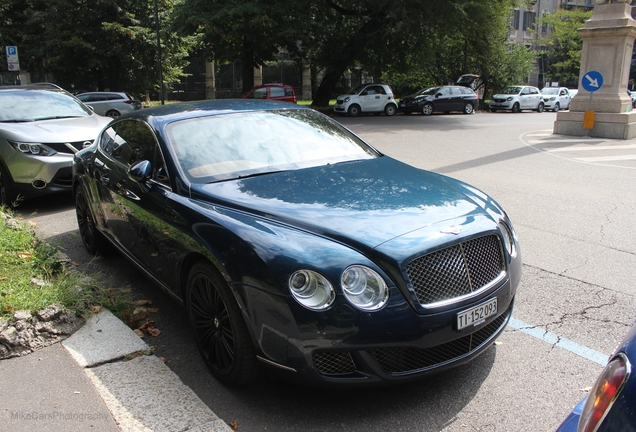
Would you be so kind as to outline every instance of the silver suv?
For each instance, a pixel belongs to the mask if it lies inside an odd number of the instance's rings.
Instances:
[[[128,112],[143,109],[141,102],[137,99],[129,94],[124,92],[87,92],[77,95],[77,98],[91,107],[99,115],[117,118],[121,115]]]
[[[112,119],[98,115],[69,93],[52,84],[30,84],[32,85],[0,87],[0,205],[12,206],[19,196],[27,198],[58,192],[71,191],[73,153],[90,145],[100,132]]]
[[[568,88],[564,87],[544,87],[541,91],[544,100],[545,110],[557,112],[561,109],[569,109],[571,101],[571,96]]]
[[[362,113],[384,113],[389,116],[394,115],[397,111],[398,107],[391,88],[387,85],[381,84],[364,84],[357,87],[346,94],[338,96],[336,104],[333,111],[340,114],[347,114],[353,117],[360,115]]]
[[[520,85],[518,86],[509,86],[505,88],[500,92],[492,97],[489,106],[490,112],[495,112],[499,110],[508,110],[517,113],[523,110],[533,110],[538,112],[542,112],[545,106],[542,96],[538,88],[531,86]]]

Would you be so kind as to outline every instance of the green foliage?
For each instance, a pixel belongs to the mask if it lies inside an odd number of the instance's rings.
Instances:
[[[541,39],[541,43],[546,47],[544,52],[549,55],[550,62],[548,66],[548,77],[547,81],[572,82],[578,82],[580,67],[581,52],[583,43],[582,39],[578,33],[577,29],[582,28],[587,20],[592,16],[593,11],[587,12],[576,10],[560,10],[554,14],[544,17],[544,22],[549,26],[550,30],[549,35]]]
[[[130,296],[120,290],[106,288],[96,282],[100,277],[87,278],[62,261],[53,246],[39,241],[27,225],[12,218],[0,208],[0,316],[11,316],[15,310],[28,310],[35,312],[55,303],[62,304],[65,308],[82,315],[90,314],[93,307],[106,307],[114,313],[120,316],[131,309]]]
[[[124,90],[140,95],[156,90],[158,86],[158,63],[154,8],[154,0],[127,0],[123,1],[105,0],[3,0],[8,5],[0,23],[0,36],[4,44],[19,46],[21,68],[35,75],[54,75],[56,83],[69,90]],[[173,0],[159,0],[164,82],[177,81],[185,65],[188,52],[193,42],[191,38],[181,38],[169,30]]]

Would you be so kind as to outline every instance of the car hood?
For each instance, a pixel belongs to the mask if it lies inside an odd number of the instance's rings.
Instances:
[[[375,248],[384,243],[427,226],[454,226],[477,218],[493,220],[486,210],[489,206],[497,213],[501,212],[498,206],[483,193],[463,183],[444,176],[418,169],[397,161],[386,156],[380,158],[277,173],[237,180],[192,186],[192,198],[227,206],[349,244],[357,244],[369,248]]]
[[[53,143],[62,142],[72,142],[88,140],[94,140],[98,135],[102,128],[111,122],[112,118],[95,115],[90,116],[58,119],[44,120],[31,122],[13,123],[0,123],[0,137],[10,140],[33,142]]]
[[[492,98],[505,98],[503,99],[510,97],[516,97],[520,95],[518,94],[496,94],[492,96],[494,97]]]

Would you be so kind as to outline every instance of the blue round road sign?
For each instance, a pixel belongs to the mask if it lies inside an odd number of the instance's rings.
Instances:
[[[598,90],[602,87],[603,83],[603,77],[601,73],[594,70],[592,70],[585,73],[582,79],[582,83],[583,89],[589,92],[594,92]]]

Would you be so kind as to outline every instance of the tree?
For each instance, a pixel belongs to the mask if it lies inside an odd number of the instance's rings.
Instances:
[[[35,75],[53,74],[56,82],[65,88],[79,90],[126,90],[140,95],[158,87],[157,54],[154,11],[154,0],[139,1],[129,0],[2,0],[10,2],[4,20],[0,22],[0,34],[6,43],[19,46],[21,67]],[[190,41],[180,38],[166,30],[173,5],[173,0],[160,0],[161,10],[164,20],[161,37],[166,81],[176,81],[185,63]]]
[[[577,29],[583,27],[585,23],[592,15],[593,11],[587,12],[576,10],[560,10],[554,14],[544,17],[544,22],[550,27],[550,33],[539,41],[547,48],[543,51],[548,55],[549,61],[548,71],[549,81],[570,82],[578,82],[583,41],[578,33]]]
[[[242,68],[243,91],[246,92],[254,86],[253,69],[269,61],[276,60],[280,50],[284,49],[291,53],[298,52],[299,42],[305,38],[301,17],[307,17],[312,2],[305,3],[301,0],[284,1],[276,0],[183,0],[175,6],[175,14],[173,28],[184,35],[196,35],[199,48],[209,61],[225,61],[232,62],[239,58]]]

